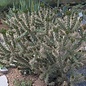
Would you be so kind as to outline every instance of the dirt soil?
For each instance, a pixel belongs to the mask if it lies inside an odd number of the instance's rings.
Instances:
[[[21,75],[21,74],[17,68],[9,68],[9,70],[7,74],[3,74],[6,75],[8,80],[9,86],[14,86],[14,84],[13,84],[15,80],[26,80],[24,81],[28,80],[31,80],[33,82],[33,86],[47,86],[45,83],[36,76],[31,75],[25,76]],[[3,75],[1,72],[0,75]]]

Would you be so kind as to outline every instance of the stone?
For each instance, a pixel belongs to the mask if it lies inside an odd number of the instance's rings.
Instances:
[[[0,86],[8,86],[8,81],[6,76],[5,75],[1,75],[3,76],[0,76]]]
[[[1,73],[6,74],[8,73],[8,69],[5,67],[1,67],[0,70]]]

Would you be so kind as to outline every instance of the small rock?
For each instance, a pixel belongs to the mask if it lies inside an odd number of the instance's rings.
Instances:
[[[1,75],[3,76],[0,76],[0,86],[8,86],[8,81],[6,76],[5,75]]]
[[[8,71],[9,70],[5,67],[1,67],[0,70],[0,72],[6,74]]]

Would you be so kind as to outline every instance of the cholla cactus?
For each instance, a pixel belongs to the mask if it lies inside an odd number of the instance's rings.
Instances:
[[[81,49],[82,44],[83,44],[86,39],[85,35],[86,33],[86,31],[83,31],[80,26],[81,19],[80,19],[76,13],[71,14],[71,11],[67,11],[66,16],[65,15],[64,19],[58,18],[53,10],[48,8],[39,8],[41,9],[37,12],[39,13],[34,12],[33,11],[31,15],[29,12],[27,12],[20,14],[19,12],[13,13],[15,12],[10,11],[10,15],[7,16],[7,21],[4,22],[9,26],[10,29],[8,31],[2,32],[3,34],[5,45],[7,47],[5,47],[0,43],[1,50],[0,48],[1,54],[1,60],[4,64],[4,60],[6,61],[5,64],[9,64],[10,65],[11,63],[16,65],[19,67],[30,69],[30,71],[34,70],[36,74],[37,73],[43,73],[41,78],[43,78],[47,84],[49,83],[58,82],[56,83],[60,86],[64,81],[68,81],[66,75],[69,70],[73,71],[73,69],[75,69],[80,66],[78,65],[83,65],[82,60],[86,59],[84,58],[85,56]],[[73,80],[72,81],[73,83]]]

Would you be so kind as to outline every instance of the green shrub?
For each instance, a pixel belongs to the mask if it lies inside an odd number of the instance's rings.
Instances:
[[[10,1],[6,0],[2,0],[4,1],[0,0],[0,12],[5,10],[6,8],[8,11],[9,8],[13,8],[13,4],[17,9],[25,10],[26,9],[32,9],[32,8],[36,9],[39,1],[37,0],[36,1],[32,0],[8,0]],[[34,6],[35,4],[35,8]]]
[[[13,2],[16,0],[2,0],[4,1],[0,0],[0,12],[1,12],[7,9],[11,6],[12,8]]]

